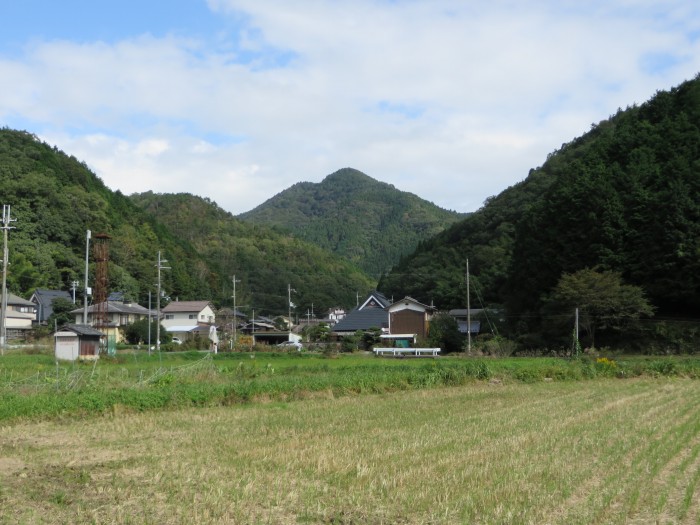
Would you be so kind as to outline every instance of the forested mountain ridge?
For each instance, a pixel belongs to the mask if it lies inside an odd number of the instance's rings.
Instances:
[[[156,194],[148,192],[131,196],[132,201],[162,224],[166,224],[173,235],[192,244],[209,269],[216,272],[215,284],[231,297],[233,276],[240,282],[237,286],[237,304],[263,311],[279,314],[287,312],[288,285],[294,289],[292,300],[301,316],[312,309],[317,313],[337,305],[349,306],[355,303],[357,293],[363,294],[374,288],[375,283],[356,267],[341,258],[314,245],[268,227],[249,223],[239,220],[209,200],[187,194]]]
[[[258,311],[277,314],[287,311],[286,289],[289,282],[303,295],[295,297],[301,308],[301,297],[318,308],[354,304],[356,295],[372,289],[374,284],[355,267],[311,245],[261,226],[252,226],[236,219],[211,202],[190,195],[162,196],[150,194],[128,197],[109,189],[84,163],[40,141],[30,133],[0,128],[0,201],[11,206],[14,229],[9,232],[9,252],[8,291],[27,298],[37,288],[68,290],[72,281],[79,281],[78,298],[83,286],[86,230],[110,235],[109,289],[122,292],[132,299],[147,305],[148,292],[154,290],[156,253],[160,250],[170,269],[162,272],[162,288],[174,299],[209,299],[218,305],[230,305],[232,292],[231,276],[237,273],[241,295],[252,294]],[[90,254],[90,279],[96,274]],[[309,285],[312,276],[324,275]]]
[[[442,308],[465,307],[465,260],[469,259],[473,298],[486,303],[505,305],[507,313],[521,331],[538,331],[542,326],[542,307],[545,299],[562,275],[589,268],[619,272],[626,283],[641,287],[660,315],[697,315],[700,311],[700,80],[699,76],[669,91],[659,92],[646,103],[622,110],[548,156],[542,167],[532,170],[526,179],[489,200],[481,209],[438,236],[421,244],[413,255],[404,258],[379,284],[380,291],[397,296],[408,294]]]
[[[296,236],[345,257],[376,278],[386,271],[404,255],[411,253],[421,240],[429,239],[465,215],[443,209],[410,193],[401,191],[389,184],[380,182],[357,170],[350,168],[344,168],[329,175],[320,183],[300,182],[281,192],[253,210],[242,214],[237,217],[249,222],[274,226],[288,230]]]
[[[0,196],[3,204],[10,205],[14,228],[9,233],[9,252],[8,291],[27,297],[36,287],[68,290],[72,281],[83,282],[86,232],[106,233],[119,240],[111,246],[110,282],[113,289],[123,291],[140,300],[153,281],[154,248],[159,247],[171,255],[176,268],[197,254],[190,247],[171,236],[120,192],[112,192],[86,166],[75,158],[45,144],[29,133],[5,129],[0,129]],[[196,295],[209,292],[194,280],[184,279],[168,285],[183,295]]]

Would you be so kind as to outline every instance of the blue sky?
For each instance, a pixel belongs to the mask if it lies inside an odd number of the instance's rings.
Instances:
[[[473,212],[489,197],[520,181],[551,152],[617,111],[694,77],[700,72],[700,6],[688,0],[531,1],[389,0],[148,0],[92,1],[0,0],[0,125],[29,131],[85,162],[113,189],[125,192],[186,192],[208,197],[233,214],[247,211],[298,181],[318,182],[331,172],[349,166],[452,210]]]

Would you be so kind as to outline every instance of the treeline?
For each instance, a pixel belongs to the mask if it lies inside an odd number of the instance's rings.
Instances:
[[[695,78],[668,92],[659,92],[648,102],[619,111],[609,119],[593,126],[589,132],[551,154],[542,166],[531,171],[525,180],[488,201],[479,211],[429,241],[422,243],[414,254],[403,259],[378,285],[386,295],[408,294],[444,308],[464,308],[466,300],[465,274],[467,258],[476,304],[495,305],[509,321],[510,334],[541,346],[553,343],[546,333],[551,313],[547,308],[553,292],[563,277],[587,269],[618,274],[623,284],[639,287],[655,311],[655,318],[696,318],[700,312],[700,78]]]

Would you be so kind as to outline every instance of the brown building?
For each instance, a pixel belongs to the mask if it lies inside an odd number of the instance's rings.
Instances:
[[[425,338],[428,336],[430,319],[435,311],[434,307],[425,305],[408,296],[403,299],[395,302],[388,307],[389,329],[389,334],[413,334],[419,338]]]

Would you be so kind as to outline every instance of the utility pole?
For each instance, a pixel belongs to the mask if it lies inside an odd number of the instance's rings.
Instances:
[[[577,306],[575,309],[575,323],[574,336],[573,347],[574,345],[573,352],[574,356],[577,356],[579,347],[579,309]]]
[[[467,335],[468,343],[467,350],[468,354],[471,354],[471,323],[470,300],[469,263],[467,257],[466,262],[466,274],[467,296]]]
[[[237,331],[237,312],[236,307],[237,309],[236,302],[236,283],[241,281],[237,280],[235,274],[234,274],[232,278],[233,288],[233,338],[231,344],[232,351],[236,343]]]
[[[84,292],[83,324],[88,325],[88,296],[90,293],[90,289],[88,286],[89,257],[89,247],[91,235],[91,230],[87,230],[86,235],[85,269]]]
[[[290,334],[292,330],[292,324],[291,311],[292,307],[295,307],[291,301],[291,293],[292,291],[296,292],[297,291],[291,288],[291,284],[288,284],[288,327]]]
[[[162,252],[158,251],[156,268],[157,266],[157,315],[156,338],[156,350],[159,354],[160,350],[160,309],[161,287],[161,270],[166,269],[170,269],[170,267],[164,266],[163,264],[168,262],[167,260],[161,258],[161,253]]]
[[[148,296],[148,343],[147,341],[148,354],[151,355],[151,325],[152,321],[151,302],[151,292],[149,289]]]
[[[0,315],[0,355],[4,355],[4,350],[6,346],[7,336],[6,322],[7,310],[7,290],[6,285],[8,261],[9,257],[8,246],[8,230],[15,228],[9,225],[17,219],[11,219],[10,205],[3,205],[2,229],[3,231],[3,261],[2,284],[2,303],[1,305],[2,311]]]
[[[79,282],[80,281],[74,280],[71,283],[72,297],[72,301],[74,305],[76,302],[76,290],[78,286]]]

